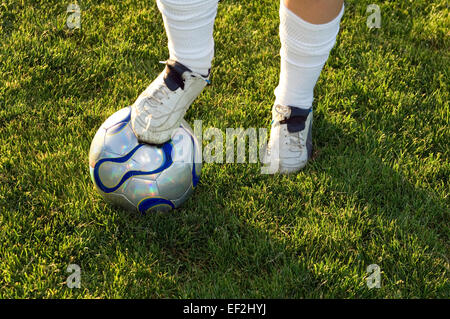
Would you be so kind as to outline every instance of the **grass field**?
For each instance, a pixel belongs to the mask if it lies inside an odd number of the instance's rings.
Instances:
[[[397,298],[450,298],[449,269],[449,140],[449,7],[445,0],[381,1],[382,28],[368,30],[366,6],[374,1],[348,0],[339,38],[317,86],[313,132],[316,151],[312,163],[302,172],[288,176],[261,175],[259,164],[204,164],[200,185],[182,209],[169,213],[138,216],[107,205],[96,192],[89,176],[88,159],[89,145],[98,127],[111,113],[134,102],[139,94],[164,67],[157,62],[166,59],[168,54],[162,20],[154,1],[81,1],[81,30],[70,31],[65,24],[68,1],[0,1],[0,298]],[[212,83],[187,112],[187,121],[203,120],[203,128],[269,127],[279,66],[278,0],[224,1],[220,4],[215,30],[216,47]],[[80,264],[82,274],[81,289],[69,289],[66,285],[68,264]],[[366,268],[373,263],[381,267],[381,289],[368,289]]]

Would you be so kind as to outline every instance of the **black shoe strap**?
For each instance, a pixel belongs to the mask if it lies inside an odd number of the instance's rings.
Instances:
[[[166,65],[164,77],[164,81],[167,86],[171,91],[175,91],[179,88],[183,89],[184,91],[184,80],[182,76],[186,71],[192,72],[191,71],[191,70],[180,63],[176,61],[172,60],[167,60]]]
[[[308,116],[311,111],[311,108],[307,109],[302,109],[295,107],[290,107],[291,111],[290,117],[280,121],[280,124],[287,124],[287,128],[290,133],[300,132],[301,131],[305,129],[305,124]]]

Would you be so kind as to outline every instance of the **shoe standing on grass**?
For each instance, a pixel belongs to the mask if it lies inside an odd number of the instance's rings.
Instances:
[[[343,1],[335,0],[280,0],[280,13],[281,67],[279,84],[275,90],[276,99],[272,111],[272,126],[265,161],[271,163],[279,173],[293,173],[305,167],[312,154],[313,93],[315,85],[335,43],[344,9]],[[300,16],[308,17],[309,22]]]
[[[313,93],[315,85],[335,43],[344,9],[343,0],[280,0],[280,14],[281,66],[279,83],[275,91],[276,98],[272,111],[272,121],[271,132],[264,162],[276,165],[276,171],[282,173],[293,173],[305,167],[312,154]],[[168,41],[170,59],[166,63],[166,68],[154,82],[141,94],[132,107],[132,122],[133,130],[141,141],[154,144],[160,144],[169,140],[173,131],[178,127],[187,110],[209,81],[209,77],[214,51],[213,26],[217,11],[218,0],[157,0],[158,7],[162,14]]]

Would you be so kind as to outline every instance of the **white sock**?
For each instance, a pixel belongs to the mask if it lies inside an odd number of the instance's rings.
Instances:
[[[210,68],[214,53],[213,27],[217,11],[218,0],[157,0],[157,4],[159,9],[162,14],[166,32],[168,39],[168,43],[170,58],[179,62],[194,71],[203,75],[207,75]]]
[[[287,8],[284,3],[284,0],[280,0],[280,32],[281,48],[280,52],[281,58],[281,67],[279,84],[275,91],[276,99],[275,104],[304,108],[309,108],[312,106],[314,89],[323,67],[327,60],[331,50],[335,44],[341,18],[344,12],[344,6],[336,18],[332,21],[325,24],[318,25],[309,23],[302,19]]]

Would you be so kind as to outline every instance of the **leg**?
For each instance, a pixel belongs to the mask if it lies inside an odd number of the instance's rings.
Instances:
[[[278,104],[304,108],[312,107],[313,97],[313,90],[318,78],[331,50],[335,43],[343,10],[343,0],[282,0],[280,11],[280,37],[282,45],[280,54],[281,60],[280,83],[275,93]],[[310,21],[320,21],[329,20],[324,23],[318,24],[311,23],[301,18],[303,16]],[[292,6],[295,12],[291,11],[284,3]]]
[[[343,14],[343,0],[281,0],[280,7],[280,13],[281,67],[279,84],[275,91],[276,99],[272,113],[273,117],[272,131],[269,143],[269,153],[272,149],[272,157],[267,158],[278,166],[279,171],[283,173],[295,172],[304,167],[311,156],[312,150],[311,132],[312,122],[312,108],[314,88],[329,54],[335,43],[339,28],[341,18]]]
[[[214,54],[213,28],[217,9],[218,0],[157,0],[158,7],[162,14],[167,37],[170,56],[165,69],[137,99],[131,108],[131,122],[133,130],[140,141],[152,144],[161,144],[167,142],[176,128],[178,128],[187,110],[209,81],[209,72]]]
[[[203,75],[207,75],[209,71],[214,54],[213,28],[217,10],[218,0],[157,0],[158,8],[162,14],[165,28],[168,39],[168,45],[171,60],[175,60],[184,65],[193,71]]]
[[[331,21],[336,18],[339,14],[343,6],[343,0],[285,0],[284,3],[287,8],[296,15],[306,21],[312,24],[324,24]]]

